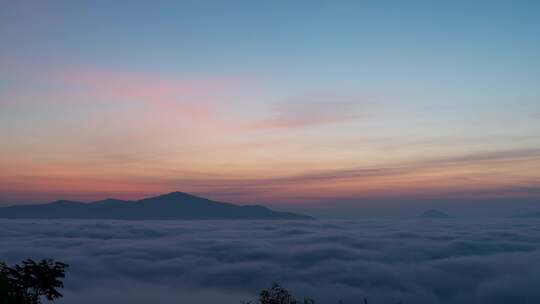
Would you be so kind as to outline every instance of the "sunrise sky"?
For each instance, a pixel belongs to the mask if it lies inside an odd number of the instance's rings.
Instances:
[[[333,201],[349,201],[354,209],[375,200],[425,199],[498,198],[540,198],[540,18],[540,2],[488,1],[319,1],[162,1],[155,2],[79,1],[0,1],[0,203],[45,202],[61,198],[88,201],[112,197],[131,199],[178,190],[231,202],[280,204],[284,206],[331,206]]]

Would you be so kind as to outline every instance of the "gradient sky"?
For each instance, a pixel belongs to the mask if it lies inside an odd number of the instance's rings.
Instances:
[[[61,198],[87,201],[111,197],[131,199],[178,190],[239,203],[260,203],[331,208],[334,201],[346,201],[351,209],[360,210],[371,202],[441,199],[458,202],[473,198],[540,199],[540,1],[146,1],[0,1],[0,203],[42,202]]]

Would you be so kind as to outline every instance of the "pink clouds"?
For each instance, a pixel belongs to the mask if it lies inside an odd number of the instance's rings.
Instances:
[[[247,100],[251,88],[255,87],[252,79],[238,76],[188,75],[143,71],[133,71],[109,68],[99,68],[88,66],[78,66],[48,70],[32,68],[26,69],[21,65],[15,78],[11,72],[12,80],[0,96],[0,104],[19,111],[29,109],[52,109],[60,115],[56,121],[78,121],[76,128],[107,131],[102,133],[106,139],[115,134],[120,134],[122,138],[148,139],[164,134],[175,134],[185,136],[205,134],[215,135],[243,130],[242,122],[229,118],[231,108],[242,108],[241,104]]]
[[[169,111],[173,110],[193,119],[209,119],[215,116],[221,97],[226,94],[232,94],[242,88],[242,80],[234,77],[177,77],[169,75],[88,68],[90,69],[74,69],[62,72],[57,75],[59,80],[84,93],[86,97],[91,97],[95,100],[138,102],[142,102]]]
[[[67,104],[81,103],[92,104],[141,104],[166,114],[174,114],[178,117],[191,120],[208,120],[215,119],[221,109],[227,108],[227,103],[242,95],[245,89],[253,86],[253,81],[248,78],[233,76],[195,75],[179,75],[141,71],[133,71],[118,69],[79,66],[53,70],[46,70],[12,63],[5,66],[10,69],[10,85],[6,87],[0,97],[0,104],[12,106],[46,103]]]
[[[72,105],[78,103],[101,105],[106,104],[112,105],[120,104],[131,110],[138,107],[146,107],[146,114],[154,113],[152,120],[157,116],[161,118],[161,123],[168,119],[187,120],[201,127],[215,125],[221,131],[225,130],[245,132],[272,129],[297,129],[349,122],[359,118],[359,113],[369,102],[366,97],[355,94],[331,94],[319,93],[290,98],[274,104],[273,110],[266,115],[249,111],[251,103],[256,104],[259,98],[267,99],[273,94],[268,90],[255,90],[262,85],[250,77],[199,75],[176,75],[164,73],[133,71],[119,69],[88,67],[79,66],[52,71],[36,70],[27,71],[22,75],[24,79],[16,80],[27,87],[22,92],[19,88],[9,89],[2,94],[0,102],[6,105],[44,103]]]

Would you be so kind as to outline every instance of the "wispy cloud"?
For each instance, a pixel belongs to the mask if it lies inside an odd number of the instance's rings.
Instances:
[[[88,97],[95,101],[104,100],[110,102],[118,101],[131,102],[141,102],[167,109],[174,109],[196,119],[212,117],[220,106],[219,102],[224,94],[235,92],[242,88],[242,79],[233,77],[191,76],[183,77],[157,73],[88,68],[84,69],[79,68],[60,72],[56,75],[57,79],[68,85],[73,89],[78,89]]]
[[[36,104],[44,103],[89,104],[99,105],[108,104],[144,104],[155,109],[165,111],[171,111],[188,119],[210,119],[215,117],[217,112],[225,106],[221,102],[225,99],[233,97],[241,91],[249,80],[233,76],[193,75],[181,75],[155,72],[94,67],[90,66],[77,66],[52,70],[33,69],[29,72],[18,73],[12,87],[8,86],[0,96],[0,102],[5,105]],[[24,84],[25,90],[19,88]]]
[[[255,129],[293,129],[311,127],[322,125],[348,122],[360,117],[365,110],[366,106],[370,101],[365,98],[335,94],[313,94],[306,96],[298,97],[283,101],[276,105],[272,117],[255,123],[252,127]]]
[[[202,172],[194,168],[190,170],[181,170],[159,166],[147,166],[132,168],[138,174],[122,174],[113,170],[109,172],[104,166],[99,167],[99,172],[109,174],[95,177],[80,175],[80,166],[73,166],[73,170],[59,174],[59,169],[43,170],[33,173],[29,172],[4,179],[1,191],[5,202],[11,197],[18,198],[31,195],[25,189],[34,189],[36,201],[42,201],[46,198],[101,199],[104,195],[125,198],[136,198],[146,195],[176,190],[181,190],[235,202],[295,202],[299,196],[305,202],[344,198],[416,197],[481,196],[485,197],[520,196],[539,197],[540,180],[534,176],[540,156],[540,149],[516,149],[512,150],[468,154],[390,164],[384,166],[354,167],[331,170],[314,170],[298,174],[287,174],[286,169],[283,174],[266,177],[251,174],[242,176],[239,172],[217,171]],[[518,168],[524,168],[522,172],[509,174],[505,168]],[[88,167],[90,174],[95,169]]]
[[[295,183],[302,183],[314,181],[333,181],[347,179],[369,179],[379,177],[402,175],[436,169],[444,170],[453,167],[460,167],[475,166],[481,164],[492,164],[502,162],[514,162],[540,159],[540,149],[521,149],[480,153],[475,153],[458,156],[453,156],[410,162],[400,163],[392,165],[370,168],[357,167],[353,168],[317,171],[303,174],[265,179],[255,179],[247,181],[242,181],[248,185],[252,183],[268,185],[275,185]]]
[[[504,172],[492,172],[491,168],[515,167],[520,163],[534,172],[535,168],[533,164],[540,160],[540,149],[517,149],[511,150],[469,154],[408,162],[397,163],[392,165],[370,167],[372,168],[356,167],[332,170],[316,170],[302,174],[264,178],[228,179],[216,179],[208,178],[203,181],[191,180],[178,180],[172,184],[186,184],[203,193],[244,201],[250,197],[269,201],[276,200],[295,201],[294,196],[299,195],[309,198],[303,201],[318,200],[322,198],[355,197],[398,197],[404,195],[415,197],[429,195],[434,197],[455,196],[490,196],[495,197],[510,196],[540,196],[540,179],[532,177],[505,176]],[[526,176],[528,172],[521,172]]]

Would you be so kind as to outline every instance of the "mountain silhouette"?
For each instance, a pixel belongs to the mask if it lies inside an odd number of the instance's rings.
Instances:
[[[515,218],[540,218],[540,211],[534,211],[530,212],[523,212],[513,216]]]
[[[440,219],[451,218],[453,217],[444,212],[439,210],[433,209],[432,209],[424,211],[421,215],[420,213],[419,218],[432,219]]]
[[[44,218],[49,219],[60,218],[83,219],[115,219],[138,220],[170,219],[203,220],[248,219],[311,219],[311,217],[294,213],[275,211],[259,205],[247,205],[243,206],[215,201],[181,192],[173,192],[168,194],[132,201],[113,199],[107,199],[89,203],[61,200],[45,204],[10,206],[0,208],[0,218]]]

